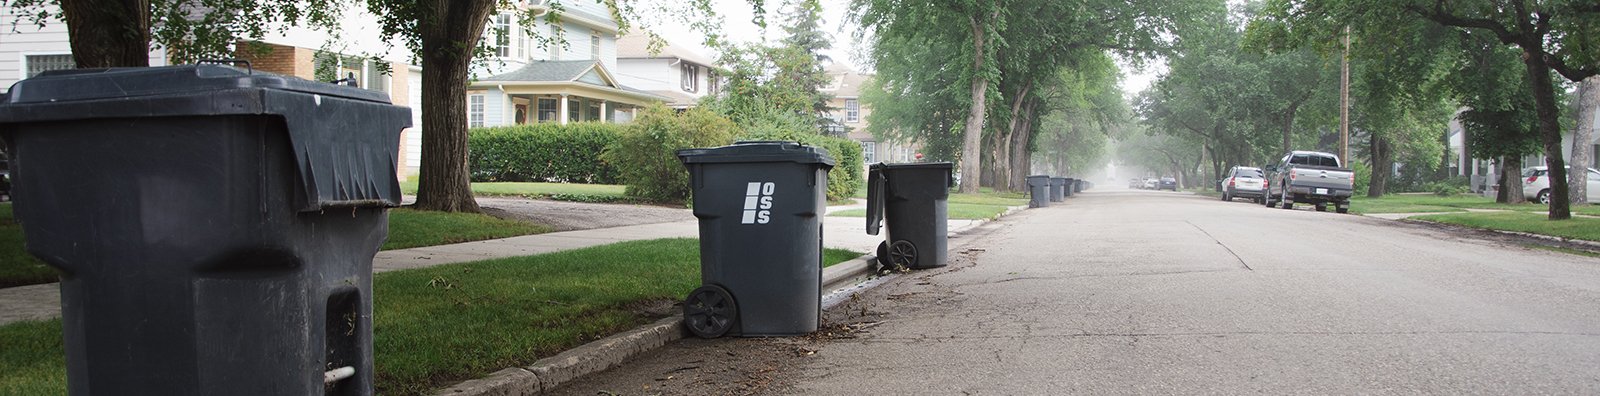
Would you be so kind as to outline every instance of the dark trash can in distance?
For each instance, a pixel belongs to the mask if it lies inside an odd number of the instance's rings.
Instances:
[[[144,68],[88,69],[49,72],[11,86],[9,103],[0,106],[0,134],[10,146],[16,216],[26,234],[28,251],[61,271],[62,311],[69,394],[250,395],[312,394],[368,395],[372,393],[371,262],[387,233],[387,207],[399,206],[401,195],[395,172],[400,132],[411,124],[409,108],[391,105],[384,93],[214,65]],[[344,378],[324,386],[324,374],[331,371]]]
[[[1053,177],[1051,178],[1050,199],[1053,202],[1063,202],[1064,200],[1065,192],[1067,184],[1067,178]]]
[[[1072,178],[1065,178],[1063,185],[1063,194],[1064,198],[1073,196],[1075,192],[1076,179]]]
[[[821,216],[825,213],[827,172],[836,164],[825,149],[792,142],[739,142],[729,146],[681,150],[676,153],[690,173],[695,216],[699,219],[702,287],[691,293],[684,303],[686,327],[700,337],[712,338],[724,335],[761,336],[783,336],[813,333],[819,324],[822,259]]]
[[[1026,181],[1029,188],[1030,196],[1029,207],[1033,208],[1048,207],[1050,202],[1050,192],[1051,178],[1047,175],[1031,175],[1026,177]]]
[[[952,175],[953,164],[948,162],[936,163],[876,164],[870,165],[868,183],[867,233],[871,235],[879,234],[880,225],[887,225],[886,241],[879,246],[877,256],[881,265],[918,269],[947,266],[948,224],[948,205],[949,189],[955,185]]]

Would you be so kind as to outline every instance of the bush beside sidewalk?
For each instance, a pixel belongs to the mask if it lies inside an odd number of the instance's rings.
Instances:
[[[626,242],[547,254],[481,261],[375,274],[374,279],[374,345],[378,394],[422,395],[442,386],[482,376],[506,367],[523,366],[566,349],[670,315],[672,304],[699,285],[699,245],[696,239],[677,238]],[[60,319],[0,325],[0,394],[61,394],[66,390]],[[828,248],[824,253],[825,266],[858,258],[860,253]]]

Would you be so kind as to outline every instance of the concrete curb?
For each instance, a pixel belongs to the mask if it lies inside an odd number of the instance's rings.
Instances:
[[[612,368],[634,357],[686,337],[679,315],[674,315],[646,326],[621,333],[562,352],[554,356],[541,359],[526,367],[514,367],[501,370],[479,379],[469,380],[434,392],[438,396],[505,396],[536,395],[582,376]],[[869,254],[824,268],[822,275],[823,295],[854,286],[859,280],[871,277],[877,261],[875,256]],[[1027,209],[1024,205],[1011,207],[996,219]],[[958,235],[995,220],[983,221],[956,234]]]
[[[1447,223],[1424,220],[1412,218],[1395,219],[1394,221],[1435,226],[1458,227],[1464,229],[1484,231],[1513,236],[1527,237],[1582,246],[1592,249],[1600,250],[1600,242],[1546,235],[1522,232],[1473,227]]]

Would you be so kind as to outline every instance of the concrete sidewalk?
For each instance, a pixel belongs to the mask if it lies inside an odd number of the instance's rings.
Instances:
[[[697,221],[674,222],[559,232],[454,244],[377,252],[372,266],[375,273],[491,259],[534,255],[596,246],[628,241],[667,238],[694,238],[698,236]],[[48,319],[59,316],[59,284],[53,283],[0,289],[0,325],[19,321]],[[857,217],[825,217],[823,223],[824,246],[871,254],[883,237],[865,234],[865,219]],[[948,231],[953,234],[966,230],[984,222],[976,220],[949,220]],[[863,200],[851,205],[828,207],[829,214],[838,210],[866,207]]]

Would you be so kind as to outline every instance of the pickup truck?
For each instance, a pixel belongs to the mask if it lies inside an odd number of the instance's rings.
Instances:
[[[1270,207],[1281,205],[1285,209],[1293,209],[1294,203],[1308,203],[1314,205],[1317,211],[1326,211],[1329,204],[1335,205],[1338,213],[1347,213],[1354,182],[1354,174],[1350,169],[1342,167],[1340,159],[1335,155],[1329,153],[1306,151],[1293,151],[1286,155],[1277,163],[1266,167],[1268,173],[1265,206]]]

